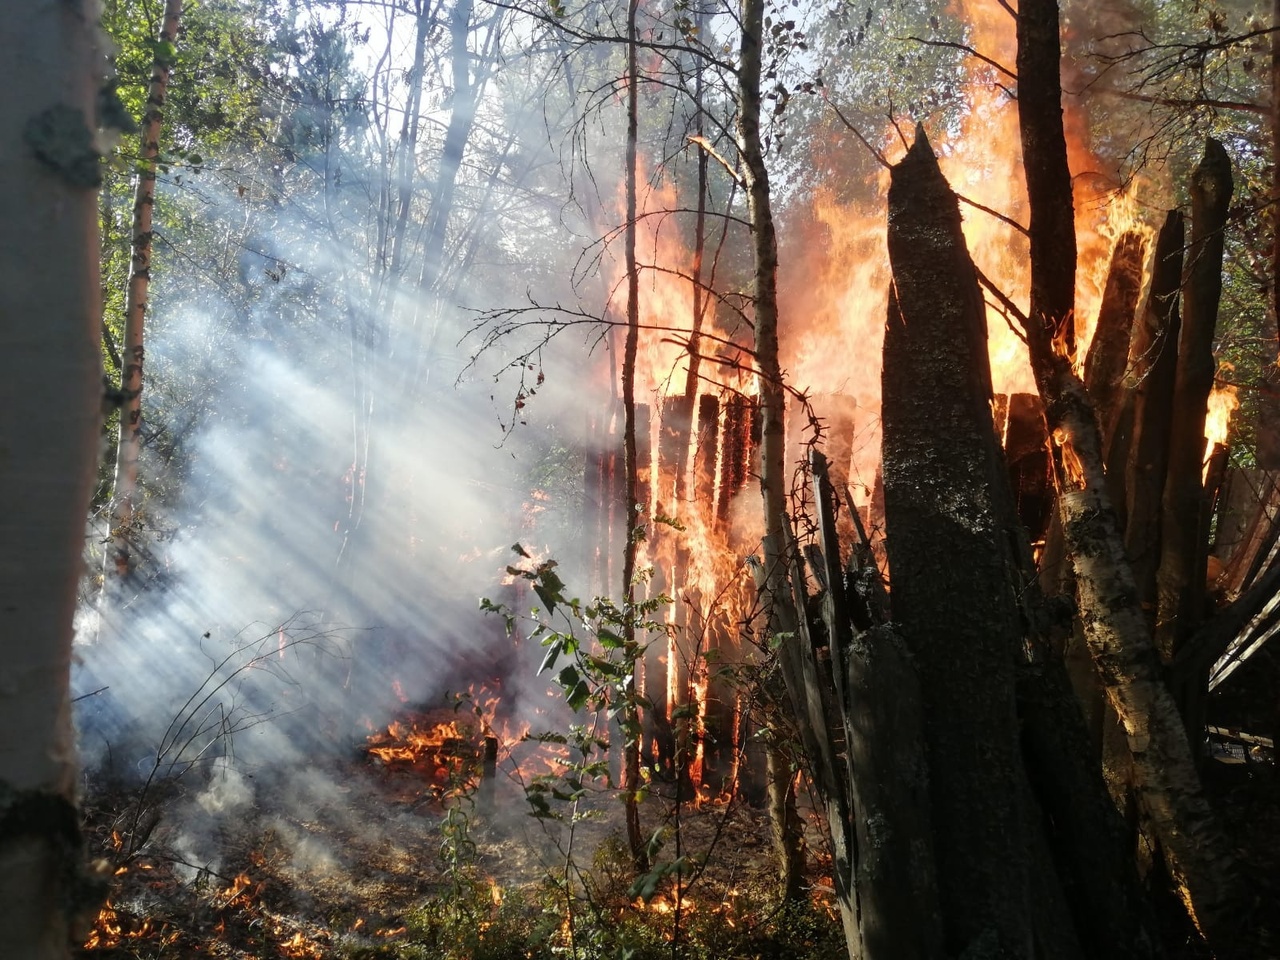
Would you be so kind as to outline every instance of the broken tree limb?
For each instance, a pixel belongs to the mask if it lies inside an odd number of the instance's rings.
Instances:
[[[1095,330],[1084,365],[1084,381],[1095,406],[1105,446],[1110,446],[1112,429],[1122,397],[1122,390],[1143,276],[1147,245],[1145,237],[1136,231],[1129,231],[1121,235],[1113,250]]]
[[[1172,413],[1175,428],[1171,436],[1168,471],[1163,493],[1160,561],[1157,573],[1158,604],[1155,642],[1167,663],[1200,622],[1203,607],[1207,545],[1202,542],[1200,517],[1203,505],[1204,426],[1216,364],[1212,351],[1222,284],[1223,234],[1233,187],[1230,159],[1221,143],[1209,137],[1202,160],[1191,177],[1192,216],[1191,235],[1183,277],[1183,312]]]
[[[1156,596],[1156,571],[1159,563],[1161,506],[1168,467],[1172,401],[1176,373],[1178,336],[1182,325],[1179,307],[1185,233],[1183,214],[1174,210],[1169,211],[1157,237],[1150,290],[1130,344],[1129,373],[1126,382],[1127,401],[1132,400],[1132,435],[1126,457],[1117,456],[1120,431],[1113,434],[1117,439],[1106,463],[1110,472],[1123,471],[1126,478],[1127,520],[1124,530],[1126,552],[1132,564],[1140,603],[1154,625]]]

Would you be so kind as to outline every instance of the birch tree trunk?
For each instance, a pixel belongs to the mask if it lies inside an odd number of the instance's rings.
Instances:
[[[99,85],[96,4],[69,0],[13,5],[0,22],[0,180],[0,400],[8,413],[0,426],[0,614],[0,834],[0,954],[24,960],[59,960],[67,957],[87,911],[89,921],[97,905],[87,901],[75,791],[76,765],[69,699],[72,623],[84,544],[85,521],[95,469],[101,404],[97,206],[100,160],[93,143],[95,99]]]
[[[1106,485],[1103,445],[1094,410],[1058,331],[1069,316],[1073,305],[1060,290],[1057,299],[1035,297],[1036,275],[1061,266],[1037,264],[1034,243],[1032,312],[1026,330],[1034,377],[1045,405],[1059,491],[1059,513],[1066,551],[1075,577],[1077,606],[1085,640],[1110,702],[1124,729],[1133,763],[1134,788],[1147,829],[1157,839],[1176,890],[1196,924],[1213,945],[1229,957],[1239,933],[1236,866],[1224,832],[1205,795],[1175,701],[1166,687]],[[1045,134],[1046,113],[1061,126],[1057,0],[1023,0],[1019,7],[1019,108],[1027,173],[1043,164],[1036,151],[1061,149],[1062,137]],[[1069,180],[1067,195],[1030,193],[1032,203],[1052,203],[1070,210]],[[1046,247],[1042,257],[1065,257],[1068,251]]]
[[[128,577],[137,563],[133,553],[138,493],[138,464],[141,447],[141,400],[144,377],[144,331],[148,302],[153,241],[152,225],[160,141],[166,97],[183,4],[183,0],[167,0],[153,62],[141,132],[133,212],[131,265],[127,283],[120,390],[123,400],[120,412],[117,456],[110,523],[111,547],[108,553],[109,567],[104,570],[104,583],[110,583],[112,571],[118,583]]]

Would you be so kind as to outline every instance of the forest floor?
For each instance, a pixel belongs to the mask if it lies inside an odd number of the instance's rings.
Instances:
[[[656,835],[653,896],[646,901],[632,891],[634,875],[622,836],[622,807],[616,798],[588,794],[578,805],[552,800],[552,816],[535,817],[511,765],[501,763],[487,795],[472,779],[460,779],[430,762],[383,761],[360,747],[343,760],[286,774],[262,772],[249,777],[217,765],[141,794],[138,789],[91,790],[86,805],[90,852],[113,874],[109,904],[98,917],[81,955],[96,958],[397,958],[636,957],[671,957],[673,941],[688,947],[680,956],[840,958],[845,955],[820,835],[810,817],[810,904],[782,909],[777,900],[769,826],[763,811],[739,801],[676,805],[673,790],[657,783],[643,807],[646,836]],[[128,853],[129,836],[145,837],[142,853]]]
[[[644,832],[660,838],[648,901],[636,895],[617,798],[588,794],[577,804],[552,799],[551,816],[533,817],[527,788],[509,759],[485,787],[455,773],[479,757],[479,745],[458,765],[435,759],[382,760],[364,744],[338,759],[302,770],[248,772],[217,764],[145,790],[90,785],[85,805],[90,854],[111,877],[111,893],[80,955],[115,960],[203,957],[380,960],[503,960],[517,958],[683,957],[837,959],[845,956],[821,831],[812,815],[807,821],[810,902],[799,907],[779,907],[768,821],[763,811],[740,801],[677,805],[672,787],[657,784],[643,806]],[[1270,752],[1221,746],[1205,780],[1250,877],[1280,877],[1280,781]],[[1245,730],[1260,693],[1243,684],[1214,701],[1210,722]],[[1166,931],[1171,958],[1208,957],[1184,921],[1171,914]]]

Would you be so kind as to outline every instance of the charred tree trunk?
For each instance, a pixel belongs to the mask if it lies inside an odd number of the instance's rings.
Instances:
[[[946,949],[955,955],[984,940],[998,943],[1006,956],[1031,958],[1035,936],[1029,892],[1032,876],[1022,797],[1025,782],[1018,747],[1013,671],[1023,637],[1011,584],[1008,531],[997,528],[992,492],[1003,481],[989,402],[991,394],[984,307],[975,272],[965,250],[957,201],[946,186],[922,127],[905,159],[893,169],[889,197],[888,248],[894,276],[884,347],[882,406],[886,538],[895,618],[916,665],[926,710],[924,726],[939,893]]]
[[[1209,138],[1202,161],[1193,172],[1191,186],[1192,208],[1191,235],[1183,277],[1183,312],[1172,407],[1173,430],[1169,450],[1168,472],[1163,491],[1160,561],[1157,576],[1158,604],[1155,642],[1166,663],[1197,626],[1202,614],[1207,547],[1200,539],[1205,447],[1204,430],[1208,400],[1215,371],[1213,344],[1222,282],[1223,234],[1233,187],[1230,161],[1221,143]]]
[[[1022,0],[1018,7],[1017,26],[1018,51],[1017,56],[1019,123],[1030,213],[1029,234],[1031,265],[1030,321],[1048,331],[1055,348],[1065,356],[1075,358],[1074,314],[1076,249],[1071,179],[1062,120],[1060,69],[1059,13],[1057,0]]]

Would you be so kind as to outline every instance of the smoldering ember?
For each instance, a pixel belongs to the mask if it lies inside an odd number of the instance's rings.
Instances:
[[[1280,641],[1280,141],[1280,6],[1255,0],[765,0],[602,3],[564,0],[53,0],[16,5],[4,19],[0,377],[9,414],[0,425],[0,957],[169,958],[1083,960],[1279,957],[1280,892]]]

